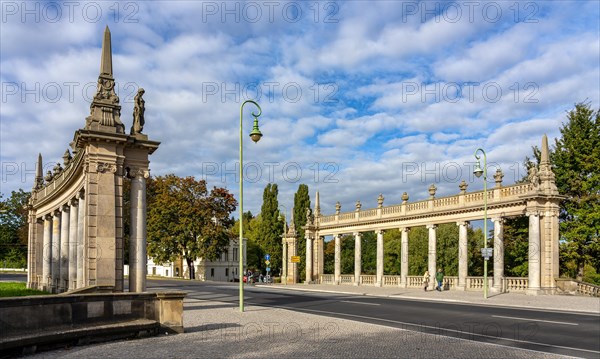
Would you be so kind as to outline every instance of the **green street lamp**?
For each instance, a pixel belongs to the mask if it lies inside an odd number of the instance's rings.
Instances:
[[[484,187],[484,231],[484,247],[482,250],[482,255],[484,258],[484,281],[483,285],[484,293],[484,299],[487,299],[488,295],[488,283],[487,278],[488,268],[488,260],[492,253],[488,247],[488,243],[487,236],[488,238],[487,225],[487,161],[486,154],[484,150],[479,147],[475,152],[474,156],[477,160],[477,164],[474,170],[474,174],[478,179],[483,173]],[[483,156],[484,164],[483,169],[481,168],[480,163],[480,157],[477,152],[481,152]]]
[[[262,136],[258,126],[258,117],[263,113],[258,103],[252,100],[245,100],[240,107],[240,130],[239,153],[239,169],[240,173],[239,190],[240,203],[239,204],[239,300],[240,312],[244,312],[244,288],[243,277],[244,273],[243,260],[243,132],[242,128],[243,108],[246,103],[251,103],[258,108],[258,114],[252,112],[252,116],[254,117],[254,121],[253,128],[249,135],[253,142],[258,142]]]

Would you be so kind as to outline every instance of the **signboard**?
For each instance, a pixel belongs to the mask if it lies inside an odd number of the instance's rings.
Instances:
[[[291,256],[291,263],[300,263],[300,256]]]
[[[270,267],[267,267],[266,270],[268,272],[270,272]]]
[[[481,252],[483,257],[486,259],[488,259],[493,256],[493,248],[481,248]]]
[[[266,254],[264,258],[266,259],[264,260],[268,260],[266,261],[270,260],[270,255],[268,254]]]
[[[269,260],[266,260],[265,263],[267,266],[271,263],[270,262]]]

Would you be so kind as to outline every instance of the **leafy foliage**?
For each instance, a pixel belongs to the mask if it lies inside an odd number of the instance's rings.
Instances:
[[[25,268],[27,261],[27,253],[28,231],[27,219],[28,213],[26,206],[31,194],[20,189],[17,191],[12,191],[10,197],[4,200],[0,193],[0,266],[16,268]]]
[[[304,230],[303,228],[306,224],[306,213],[307,209],[311,208],[311,204],[309,194],[309,187],[305,184],[300,184],[297,191],[294,196],[294,222],[298,237],[298,246],[297,244],[298,254],[301,258],[298,268],[299,272],[299,277],[301,282],[305,280],[306,272],[305,268],[306,266],[306,243]]]
[[[581,279],[584,275],[585,263],[591,264],[597,274],[600,270],[600,122],[600,111],[591,109],[590,105],[586,103],[578,103],[567,115],[568,121],[560,128],[561,138],[556,138],[555,147],[551,154],[551,158],[559,192],[569,197],[561,203],[560,217],[561,243],[561,269],[563,273]]]
[[[218,258],[228,245],[232,235],[230,230],[233,223],[231,213],[235,210],[237,203],[233,196],[226,189],[214,187],[209,193],[204,180],[197,181],[192,177],[181,178],[172,174],[162,177],[156,177],[148,182],[148,253],[157,263],[172,262],[182,255],[190,269],[190,279],[194,279],[193,261],[199,258],[214,260]]]
[[[279,273],[282,267],[282,245],[283,223],[279,213],[277,195],[278,197],[278,189],[277,184],[268,184],[265,188],[263,194],[263,203],[261,209],[261,221],[259,227],[259,238],[257,238],[257,243],[264,253],[270,255],[270,266],[272,274]],[[259,268],[266,269],[266,265],[263,260],[259,260]]]

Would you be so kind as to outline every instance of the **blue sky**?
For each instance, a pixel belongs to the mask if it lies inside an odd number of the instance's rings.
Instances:
[[[163,144],[150,158],[152,175],[174,174],[206,179],[210,186],[225,186],[238,196],[239,103],[247,99],[257,99],[263,111],[260,121],[264,137],[257,145],[245,138],[245,209],[259,213],[263,189],[268,182],[276,182],[280,188],[279,201],[289,210],[299,183],[308,184],[314,205],[314,191],[320,191],[322,212],[333,213],[336,200],[346,212],[360,199],[364,209],[376,207],[379,192],[385,196],[385,205],[400,203],[403,191],[408,193],[411,201],[426,199],[428,185],[435,183],[439,196],[457,194],[459,181],[466,180],[471,191],[483,187],[472,175],[475,149],[482,146],[487,152],[490,182],[497,166],[505,172],[504,184],[512,184],[524,175],[522,161],[547,133],[552,144],[568,111],[576,102],[587,101],[598,109],[600,102],[600,1],[485,1],[465,2],[365,1],[251,1],[247,2],[197,1],[138,1],[40,2],[2,1],[0,78],[2,95],[0,113],[0,190],[5,196],[17,188],[32,188],[38,151],[44,156],[44,166],[50,168],[59,161],[77,129],[84,126],[99,70],[102,33],[107,24],[112,31],[113,67],[122,107],[122,119],[128,129],[132,121],[133,97],[140,86],[146,90],[146,124],[143,132]],[[251,105],[244,111],[244,132],[252,130]]]

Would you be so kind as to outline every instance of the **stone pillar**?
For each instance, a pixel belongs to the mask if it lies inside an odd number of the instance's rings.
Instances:
[[[281,283],[283,284],[287,284],[288,270],[288,252],[287,241],[285,236],[285,232],[284,232],[282,240],[282,264],[281,279]]]
[[[42,279],[42,283],[40,283],[41,288],[46,291],[50,292],[52,283],[51,279],[52,269],[52,216],[48,213],[44,218],[43,248]]]
[[[33,289],[37,289],[36,276],[37,269],[35,265],[35,258],[36,254],[35,247],[36,241],[40,239],[37,234],[37,220],[35,214],[35,212],[30,205],[28,211],[28,233],[27,256],[27,288]]]
[[[354,233],[355,241],[355,257],[354,261],[355,261],[354,285],[360,285],[360,277],[362,269],[361,268],[361,260],[362,260],[361,256],[362,252],[361,247],[361,237],[362,237],[360,232],[356,232]]]
[[[61,232],[60,259],[59,292],[63,292],[68,289],[69,251],[69,241],[70,221],[69,205],[63,205],[61,212]]]
[[[376,230],[375,232],[377,236],[376,251],[376,286],[380,287],[383,286],[384,264],[384,249],[383,236],[384,230]]]
[[[146,274],[147,268],[146,241],[146,179],[148,176],[148,172],[144,170],[137,170],[131,181],[131,224],[130,251],[129,255],[130,261],[129,288],[129,292],[142,292],[146,291]],[[132,265],[132,258],[134,260]]]
[[[503,231],[503,218],[499,217],[493,217],[492,220],[494,224],[494,231],[493,254],[493,286],[490,290],[494,293],[500,293],[503,291],[503,287],[502,283],[504,278],[504,254]]]
[[[458,221],[457,224],[459,228],[458,263],[458,281],[457,290],[466,290],[466,281],[468,274],[468,234],[467,227],[469,222],[465,221]]]
[[[52,269],[51,273],[52,281],[53,293],[57,293],[59,289],[60,275],[60,251],[61,241],[60,237],[61,219],[61,215],[59,210],[55,210],[53,214],[52,225]]]
[[[526,293],[529,295],[536,295],[540,292],[540,287],[541,265],[540,258],[540,218],[538,212],[528,212],[529,220],[529,242],[528,265],[528,289]]]
[[[79,194],[78,207],[77,234],[77,271],[76,269],[77,277],[77,289],[87,286],[87,282],[85,276],[85,240],[84,236],[85,234],[85,212],[86,202],[84,193],[83,192]]]
[[[408,287],[407,279],[409,264],[408,260],[409,260],[408,238],[408,234],[410,229],[406,227],[402,227],[404,228],[400,228],[401,234],[401,278],[400,285],[404,288]]]
[[[318,281],[323,273],[324,251],[324,236],[320,236],[317,231],[317,234],[313,243],[313,277]]]
[[[306,273],[305,284],[309,284],[312,282],[313,278],[313,267],[312,269],[313,263],[313,248],[312,244],[313,240],[311,236],[312,236],[312,234],[306,233],[305,238],[306,236]]]
[[[339,234],[335,234],[337,235],[334,235],[334,284],[338,285],[340,284],[341,268],[341,237]]]
[[[430,224],[425,227],[429,229],[428,250],[428,269],[430,276],[430,282],[429,280],[430,288],[428,289],[432,290],[435,289],[436,283],[435,279],[436,269],[437,256],[436,245],[437,238],[436,237],[436,233],[437,225],[433,224]]]
[[[73,290],[77,288],[77,249],[78,211],[78,199],[71,199],[70,203],[69,216],[69,239],[68,243],[69,255],[68,278],[68,290]]]

